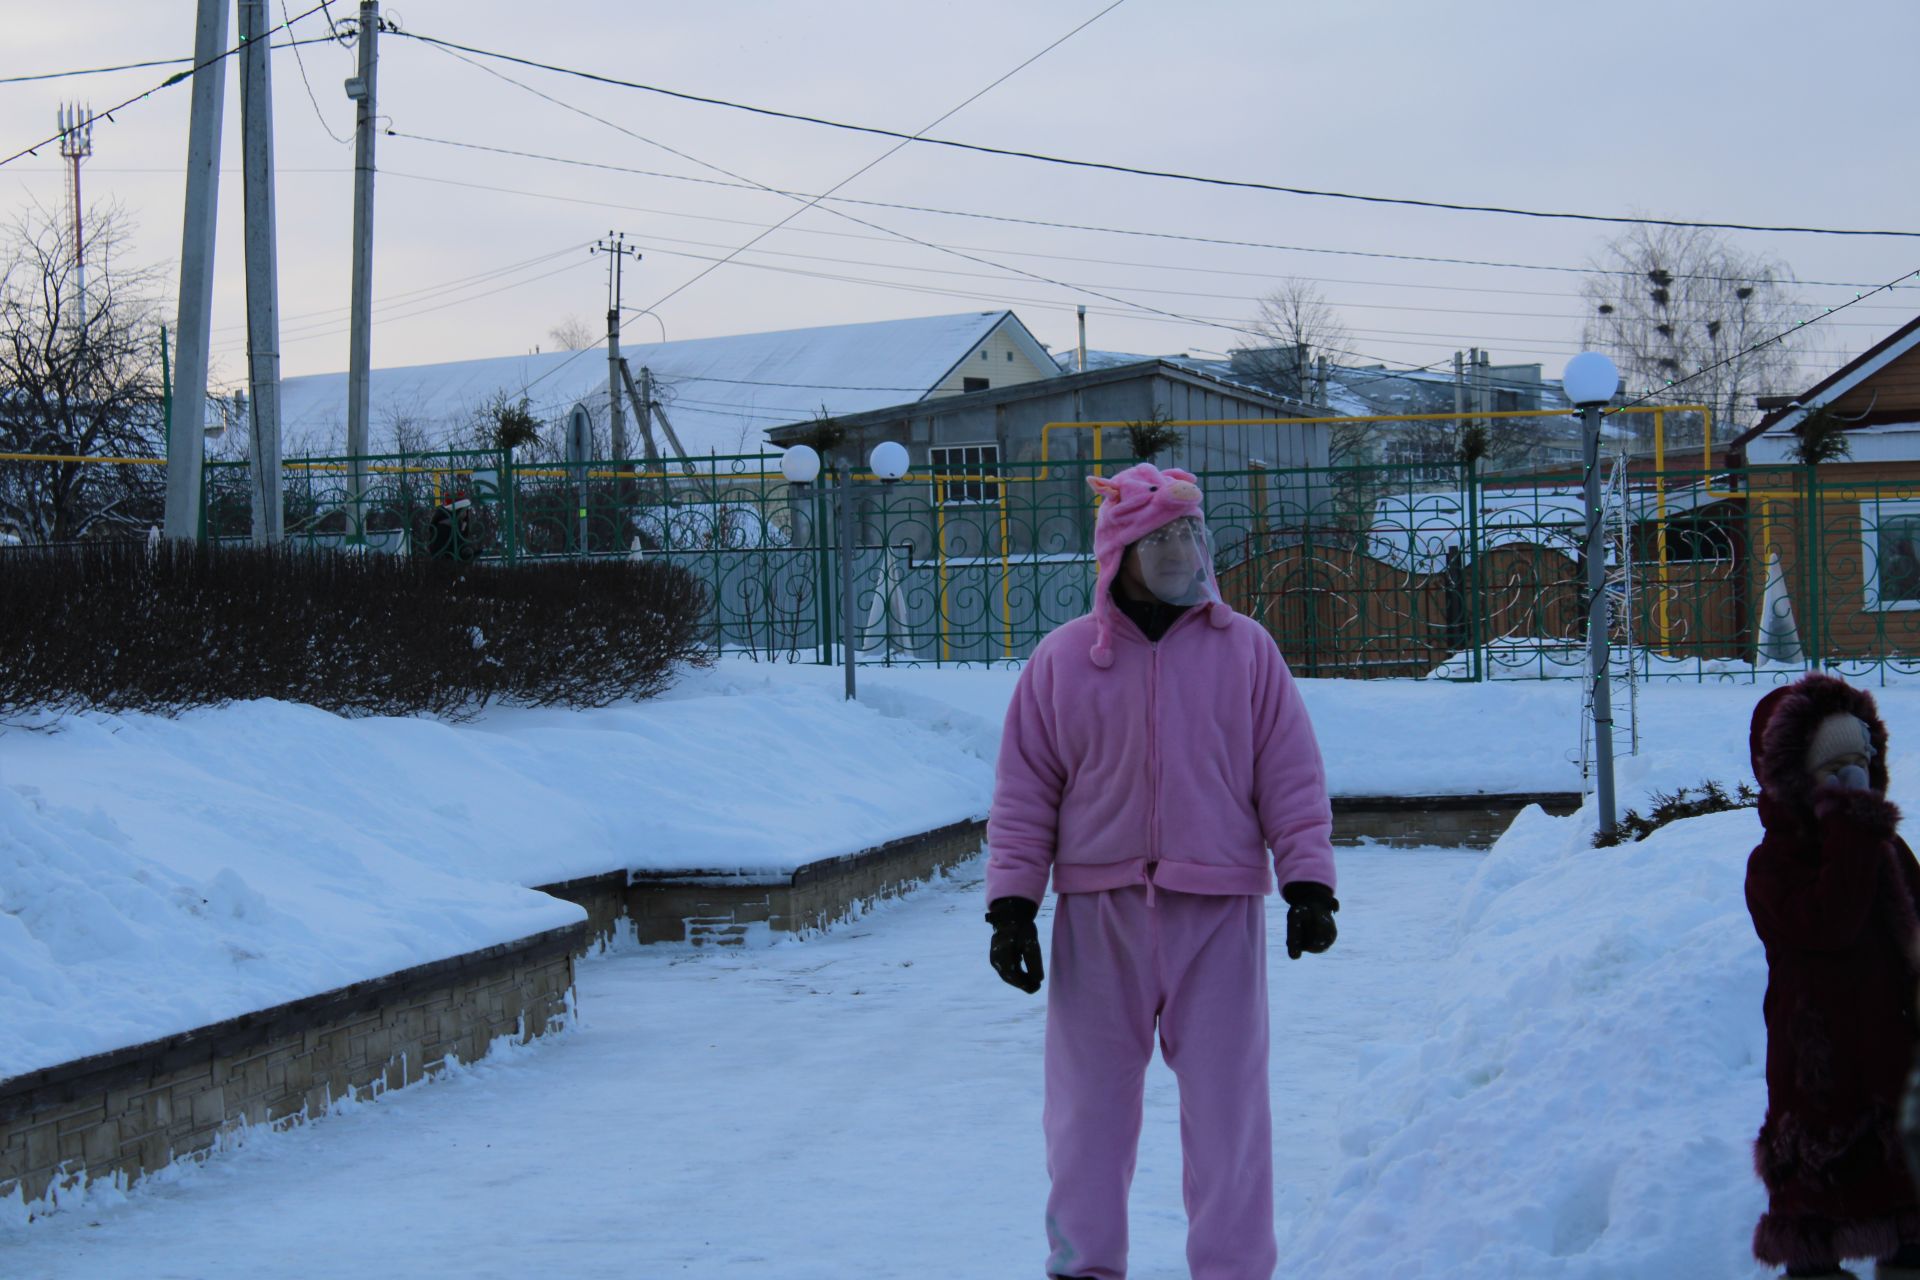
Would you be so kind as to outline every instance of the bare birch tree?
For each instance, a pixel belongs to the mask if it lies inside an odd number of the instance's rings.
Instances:
[[[1583,287],[1588,311],[1582,339],[1588,348],[1608,353],[1620,368],[1623,394],[1637,398],[1651,390],[1654,403],[1700,403],[1712,409],[1715,439],[1725,439],[1754,416],[1756,395],[1798,389],[1798,360],[1792,338],[1749,348],[1789,329],[1806,314],[1795,294],[1794,274],[1785,262],[1736,249],[1717,233],[1703,229],[1634,226],[1609,243],[1596,259]],[[1690,427],[1691,443],[1701,442],[1697,420]],[[1669,443],[1687,443],[1688,428],[1682,424],[1679,439]]]

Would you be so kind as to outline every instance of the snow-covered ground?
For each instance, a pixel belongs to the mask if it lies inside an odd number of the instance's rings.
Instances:
[[[578,920],[582,912],[528,887],[629,868],[779,871],[987,812],[1001,719],[1017,673],[1007,670],[885,668],[862,671],[858,704],[844,703],[838,670],[732,659],[688,675],[662,699],[594,711],[494,710],[469,725],[390,717],[349,720],[302,706],[262,701],[180,716],[72,716],[39,731],[0,731],[0,1078],[186,1029]],[[1573,682],[1303,681],[1336,795],[1576,791],[1579,687]],[[1624,803],[1656,787],[1745,778],[1745,727],[1752,685],[1650,685],[1638,703],[1643,755],[1620,765]],[[1909,710],[1920,727],[1920,687],[1881,691],[1897,729]]]
[[[433,1275],[680,1274],[742,1262],[777,1275],[1037,1275],[1039,1011],[988,973],[975,868],[825,937],[725,952],[653,949],[584,966],[579,1030],[249,1148],[139,1191],[21,1228],[24,1206],[0,1205],[0,1275],[358,1275],[378,1264]],[[840,852],[982,808],[1011,672],[863,671],[859,706],[842,704],[836,671],[729,661],[653,703],[584,714],[510,712],[454,728],[425,721],[345,721],[265,703],[167,720],[78,718],[57,733],[0,733],[0,1056],[14,1062],[154,1024],[150,998],[171,1018],[237,999],[291,999],[341,954],[358,964],[418,963],[424,950],[559,911],[521,886],[670,855],[768,867],[798,851]],[[1746,1148],[1761,1115],[1764,963],[1740,898],[1752,813],[1697,818],[1615,851],[1589,848],[1592,812],[1560,820],[1529,810],[1490,854],[1342,849],[1342,943],[1327,957],[1275,964],[1275,1078],[1284,1274],[1367,1277],[1757,1276],[1745,1243],[1762,1201]],[[1570,683],[1306,682],[1334,790],[1349,795],[1574,789],[1579,688]],[[1642,756],[1620,764],[1622,803],[1709,778],[1743,781],[1752,686],[1671,684],[1641,692]],[[1156,1068],[1136,1203],[1137,1276],[1181,1275],[1177,1144],[1169,1080]],[[1920,688],[1876,690],[1891,731],[1894,799],[1920,813]]]
[[[1043,1001],[1008,988],[988,969],[977,863],[841,932],[744,951],[655,948],[582,964],[579,1029],[298,1130],[269,1137],[118,1204],[97,1203],[0,1236],[0,1273],[39,1280],[135,1280],[398,1275],[514,1280],[544,1273],[578,1278],[740,1274],[798,1280],[1038,1277],[1046,1251],[1041,1219],[1047,1185],[1039,1127]],[[1274,1113],[1282,1235],[1293,1240],[1342,1165],[1338,1115],[1370,1040],[1418,1037],[1430,995],[1425,970],[1449,950],[1454,905],[1482,859],[1458,852],[1369,849],[1343,852],[1342,939],[1332,953],[1288,962],[1278,898],[1269,913],[1274,1010]],[[1134,1198],[1134,1277],[1161,1280],[1185,1276],[1177,1111],[1171,1075],[1155,1062]]]

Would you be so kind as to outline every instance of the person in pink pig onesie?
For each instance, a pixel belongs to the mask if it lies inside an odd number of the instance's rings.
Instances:
[[[1021,673],[1005,723],[989,820],[986,888],[993,968],[1009,983],[1033,994],[1045,977],[1035,919],[1050,876],[1056,893],[1045,1039],[1043,1124],[1051,1186],[1046,1217],[1049,1277],[1119,1280],[1126,1275],[1128,1197],[1142,1121],[1144,1079],[1155,1039],[1179,1083],[1189,1267],[1195,1280],[1271,1280],[1275,1265],[1265,901],[1277,878],[1288,905],[1287,953],[1324,952],[1336,939],[1331,814],[1321,757],[1300,694],[1270,633],[1220,599],[1196,477],[1144,463],[1089,482],[1101,497],[1094,537],[1098,574],[1091,611],[1044,637]]]

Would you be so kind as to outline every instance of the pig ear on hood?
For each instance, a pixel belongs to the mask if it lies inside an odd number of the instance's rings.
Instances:
[[[1183,469],[1169,468],[1160,473],[1166,478],[1177,482],[1182,481],[1189,483],[1197,484],[1197,476],[1190,472]]]
[[[1117,499],[1121,493],[1121,486],[1115,481],[1106,477],[1091,475],[1087,477],[1087,484],[1100,496],[1107,499]]]

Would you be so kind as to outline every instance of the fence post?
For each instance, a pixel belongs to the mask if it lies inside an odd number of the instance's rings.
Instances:
[[[1306,676],[1318,676],[1317,633],[1317,621],[1318,601],[1316,597],[1316,579],[1314,567],[1313,522],[1310,513],[1303,525],[1303,572],[1304,576],[1303,645],[1306,656]]]
[[[1824,589],[1820,565],[1819,496],[1815,464],[1809,461],[1803,468],[1804,499],[1801,505],[1805,516],[1802,534],[1808,606],[1808,635],[1807,662],[1809,670],[1818,670],[1821,665],[1822,637],[1822,612]]]
[[[512,449],[503,449],[502,490],[502,503],[506,528],[505,549],[506,562],[510,565],[517,564],[518,548],[517,481],[517,470]]]
[[[828,552],[822,486],[816,483],[813,487],[813,538],[816,568],[816,612],[818,619],[816,638],[819,665],[830,665],[832,652],[830,638],[834,634],[833,601],[834,584],[831,579],[832,559]]]
[[[1485,679],[1484,655],[1485,625],[1481,584],[1483,547],[1478,515],[1480,505],[1476,460],[1464,459],[1468,513],[1468,544],[1469,556],[1467,568],[1468,640],[1472,655],[1470,665],[1472,680],[1477,683]]]

